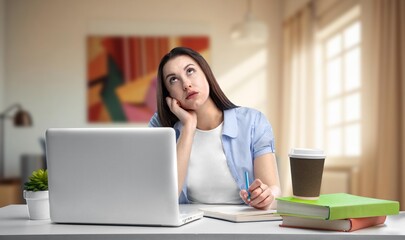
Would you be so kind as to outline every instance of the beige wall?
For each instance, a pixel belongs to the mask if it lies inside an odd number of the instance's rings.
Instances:
[[[6,176],[19,176],[19,164],[21,153],[41,153],[38,141],[48,127],[72,127],[99,126],[86,124],[86,86],[85,37],[91,33],[104,32],[120,32],[132,34],[179,33],[205,33],[211,36],[211,66],[226,94],[237,104],[256,108],[264,112],[272,123],[278,139],[278,81],[280,74],[280,65],[282,0],[253,0],[253,14],[268,23],[270,32],[268,44],[260,46],[236,46],[229,41],[229,32],[232,25],[242,20],[246,10],[246,1],[242,0],[83,0],[5,0],[5,9],[5,46],[7,50],[4,60],[6,73],[3,108],[18,101],[33,115],[34,127],[27,129],[18,129],[6,123]]]
[[[3,93],[4,85],[4,54],[5,56],[4,49],[4,43],[5,33],[4,29],[5,23],[5,0],[0,0],[0,112],[3,111],[4,106],[3,101],[4,103],[4,91]]]

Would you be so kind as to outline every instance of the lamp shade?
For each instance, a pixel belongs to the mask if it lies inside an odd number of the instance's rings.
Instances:
[[[30,114],[26,111],[22,109],[19,109],[15,114],[13,119],[14,123],[14,125],[19,127],[32,126],[32,119]]]

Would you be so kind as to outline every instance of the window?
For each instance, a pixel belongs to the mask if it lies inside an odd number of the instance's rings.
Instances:
[[[317,110],[319,108],[317,141],[320,146],[326,150],[328,157],[328,161],[341,164],[355,164],[361,154],[361,128],[362,124],[361,107],[362,101],[361,60],[361,32],[360,11],[358,6],[351,10],[341,18],[318,33],[317,40],[317,86]]]

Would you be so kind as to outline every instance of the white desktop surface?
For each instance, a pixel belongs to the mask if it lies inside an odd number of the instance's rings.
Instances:
[[[100,239],[200,239],[312,239],[405,239],[405,212],[401,212],[399,215],[389,216],[384,225],[372,227],[348,233],[344,232],[324,231],[288,228],[279,227],[280,221],[241,223],[235,223],[209,218],[204,218],[180,227],[156,227],[134,226],[92,225],[58,224],[53,223],[49,220],[29,220],[27,206],[25,205],[10,205],[0,209],[0,239]],[[202,205],[190,205],[191,208],[197,208],[202,207]]]

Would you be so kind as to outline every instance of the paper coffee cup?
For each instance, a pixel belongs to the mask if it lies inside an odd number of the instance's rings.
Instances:
[[[293,196],[296,198],[308,200],[316,200],[319,198],[321,186],[323,171],[324,167],[324,163],[326,156],[323,150],[298,148],[291,149],[289,154],[290,160],[291,174],[292,180]]]

